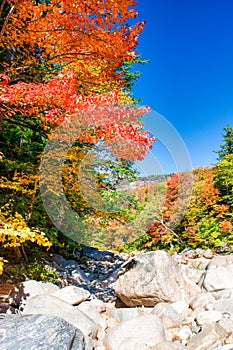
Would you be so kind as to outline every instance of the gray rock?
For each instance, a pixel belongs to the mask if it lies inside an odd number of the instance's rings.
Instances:
[[[72,259],[68,260],[64,260],[64,261],[59,264],[70,273],[78,267],[78,265],[76,261]]]
[[[52,260],[59,265],[65,264],[66,263],[66,259],[62,256],[59,254],[53,254],[52,256]]]
[[[84,337],[81,331],[60,318],[46,315],[0,315],[0,337],[1,349],[8,350],[23,350],[27,349],[34,350],[56,350],[60,349],[65,350],[86,350]]]
[[[79,304],[90,297],[90,293],[87,291],[85,289],[74,286],[68,286],[58,290],[52,294],[54,296],[58,298],[63,300],[72,305],[77,305]]]
[[[114,291],[111,285],[115,281],[119,271],[124,261],[121,257],[110,252],[101,252],[94,248],[88,247],[79,254],[77,251],[73,253],[78,257],[79,263],[74,260],[67,260],[60,256],[55,254],[52,257],[52,262],[54,267],[63,274],[63,286],[68,284],[67,283],[84,288],[99,299],[106,301],[115,301]]]
[[[94,348],[95,343],[93,339],[87,336],[85,338],[85,350],[93,350]]]
[[[69,274],[71,274],[71,276],[75,278],[80,282],[90,282],[90,281],[84,271],[80,269],[80,268],[75,260],[66,260],[65,262],[61,263],[61,267],[68,271]]]
[[[97,332],[97,326],[95,322],[80,310],[62,300],[55,297],[51,295],[39,295],[34,297],[33,297],[28,300],[25,307],[23,311],[24,314],[42,314],[56,316],[62,318],[74,326],[82,331],[85,336],[89,336],[95,339]]]
[[[122,322],[118,325],[114,327],[109,329],[106,336],[104,340],[104,344],[108,350],[119,350],[120,346],[125,344],[126,338],[133,338],[134,343],[139,344],[135,348],[136,350],[140,346],[146,344],[148,348],[152,347],[161,342],[165,340],[164,328],[162,324],[160,319],[156,316],[151,314],[141,316]]]
[[[77,265],[75,269],[71,271],[71,277],[76,281],[81,284],[84,283],[90,283],[90,281],[86,275],[85,272],[83,272]]]
[[[114,286],[116,295],[120,299],[128,306],[138,306],[142,305],[149,306],[154,306],[160,302],[173,302],[181,300],[187,300],[192,296],[201,292],[200,288],[195,284],[185,278],[178,265],[170,255],[163,251],[156,251],[138,255],[140,256],[135,257],[135,264],[127,271],[123,274],[119,276]]]
[[[159,317],[161,320],[163,324],[166,329],[178,327],[180,326],[182,322],[182,318],[178,313],[170,304],[164,303],[158,303],[151,312],[151,314],[153,314]]]
[[[83,248],[80,253],[81,257],[85,257],[99,261],[100,260],[113,261],[114,259],[114,253],[110,251],[100,251],[96,248],[88,246],[87,246]]]
[[[209,264],[208,263],[206,274],[203,283],[203,287],[208,291],[216,291],[226,289],[233,289],[233,254],[225,256],[217,256],[212,259]]]

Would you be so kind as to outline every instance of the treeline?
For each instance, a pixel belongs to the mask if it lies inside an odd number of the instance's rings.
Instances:
[[[205,248],[220,248],[227,245],[229,250],[233,248],[233,129],[229,124],[224,128],[223,143],[217,152],[218,156],[218,161],[215,166],[198,168],[189,173],[179,173],[171,175],[164,181],[163,194],[161,196],[161,188],[162,184],[155,184],[153,188],[148,192],[148,188],[142,188],[138,191],[142,193],[147,193],[147,203],[154,203],[156,197],[159,204],[153,206],[155,219],[149,220],[145,234],[140,237],[131,244],[125,246],[127,249],[133,247],[133,248],[142,249],[148,248],[153,249],[174,249],[181,250],[187,247],[194,248],[200,247]],[[151,209],[151,219],[154,213]]]

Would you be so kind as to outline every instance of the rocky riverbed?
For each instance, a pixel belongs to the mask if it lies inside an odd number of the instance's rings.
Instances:
[[[62,284],[58,285],[29,280],[18,284],[4,301],[8,303],[1,308],[0,321],[0,336],[1,348],[7,350],[35,349],[110,350],[177,350],[181,349],[200,350],[233,350],[233,254],[218,255],[209,250],[198,249],[171,255],[163,251],[125,253],[101,252],[89,246],[78,253],[75,260],[67,260],[60,255],[52,254],[46,263],[63,274]]]

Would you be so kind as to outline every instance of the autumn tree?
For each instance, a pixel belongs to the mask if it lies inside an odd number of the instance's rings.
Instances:
[[[180,224],[183,219],[184,215],[189,203],[192,187],[192,174],[186,173],[175,173],[167,178],[165,183],[166,193],[162,209],[159,215],[153,223],[148,226],[148,232],[152,239],[147,245],[148,246],[159,244],[160,240],[164,245],[171,246],[174,244],[181,244],[183,243],[181,238],[177,232],[177,228]],[[155,185],[156,187],[159,185]]]
[[[116,154],[119,159],[130,159],[128,160],[140,159],[144,156],[154,140],[147,132],[141,130],[141,125],[137,118],[143,113],[147,111],[147,108],[140,108],[136,109],[117,105],[119,100],[118,93],[114,92],[107,94],[92,96],[77,95],[75,91],[76,81],[75,77],[71,71],[69,76],[60,75],[50,80],[47,84],[39,83],[20,83],[10,86],[2,83],[2,94],[0,98],[6,106],[11,106],[11,112],[21,116],[25,115],[38,116],[45,128],[51,126],[62,124],[69,128],[61,134],[63,138],[59,140],[65,142],[70,145],[77,140],[89,144],[95,144],[101,139],[109,149]],[[59,157],[66,156],[66,150],[62,148]],[[58,140],[61,135],[57,134]],[[22,170],[20,175],[23,176]],[[67,130],[71,130],[70,134]]]
[[[224,156],[216,166],[214,170],[215,177],[214,178],[215,184],[218,189],[220,193],[221,198],[221,202],[225,205],[229,207],[229,213],[233,213],[233,154],[229,154]]]
[[[66,1],[33,1],[29,0],[21,1],[12,1],[4,0],[0,8],[1,25],[0,40],[1,63],[0,70],[5,75],[1,77],[3,85],[7,83],[10,78],[10,85],[22,81],[26,82],[45,81],[65,69],[63,76],[67,69],[75,74],[76,82],[76,93],[87,95],[93,92],[107,92],[114,89],[128,89],[136,76],[130,70],[132,63],[140,61],[134,50],[137,43],[137,37],[143,27],[143,23],[139,22],[133,26],[127,25],[127,20],[135,18],[137,14],[134,8],[136,2],[132,0],[120,1],[82,1],[78,0]],[[10,115],[13,120],[12,110],[1,100],[0,128],[1,128],[3,116]],[[123,94],[122,101],[125,103],[131,103],[132,99]],[[27,121],[28,126],[32,128],[32,123]]]
[[[143,27],[143,21],[131,26],[127,24],[127,20],[136,17],[137,13],[134,7],[137,3],[133,0],[99,1],[62,0],[38,1],[25,0],[21,1],[12,1],[4,0],[1,6],[1,47],[3,60],[2,69],[15,80],[35,80],[47,78],[46,73],[53,73],[63,68],[75,71],[77,75],[77,88],[80,93],[88,94],[92,91],[108,91],[124,84],[121,67],[123,63],[132,61],[136,56],[134,50],[137,43],[137,38]]]
[[[138,60],[137,55],[134,50],[137,43],[137,37],[144,25],[140,22],[133,26],[127,25],[127,20],[136,17],[135,2],[131,0],[119,1],[60,1],[12,1],[4,0],[0,7],[1,16],[0,25],[1,34],[0,51],[1,58],[0,107],[0,126],[2,130],[0,142],[3,150],[1,175],[2,179],[2,209],[9,199],[11,203],[10,211],[15,215],[24,215],[23,219],[30,227],[40,219],[47,226],[48,222],[38,197],[38,176],[37,172],[43,148],[57,126],[64,124],[76,127],[75,138],[65,134],[62,140],[68,144],[76,143],[67,160],[64,164],[64,177],[67,181],[63,186],[74,189],[77,195],[79,190],[68,175],[74,163],[78,170],[83,152],[102,141],[118,159],[118,163],[143,158],[154,140],[147,132],[143,132],[140,117],[149,108],[132,108],[132,99],[122,92],[130,88],[133,77],[130,72],[131,65]],[[68,192],[70,199],[75,197],[74,193]]]
[[[229,206],[225,204],[221,201],[221,195],[218,189],[215,185],[215,168],[198,168],[193,171],[194,177],[194,181],[192,195],[189,207],[181,224],[178,228],[181,233],[181,237],[185,241],[187,246],[212,248],[220,246],[225,242],[226,243],[233,244],[232,227],[230,216]]]
[[[148,226],[148,233],[151,238],[146,237],[141,243],[141,248],[149,247],[151,249],[168,249],[173,248],[180,250],[186,247],[196,248],[199,247],[213,248],[220,247],[225,243],[232,245],[233,241],[232,208],[232,155],[228,155],[223,158],[216,167],[208,168],[198,168],[193,170],[191,174],[174,174],[166,180],[166,193],[162,208],[158,211],[156,205],[153,210],[160,214]],[[155,188],[160,185],[156,184]]]

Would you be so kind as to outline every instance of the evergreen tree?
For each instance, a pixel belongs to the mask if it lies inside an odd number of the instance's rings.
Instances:
[[[220,145],[220,149],[217,151],[213,151],[218,154],[218,161],[222,160],[226,155],[233,154],[233,128],[229,125],[227,125],[224,129],[223,140],[223,144]]]

